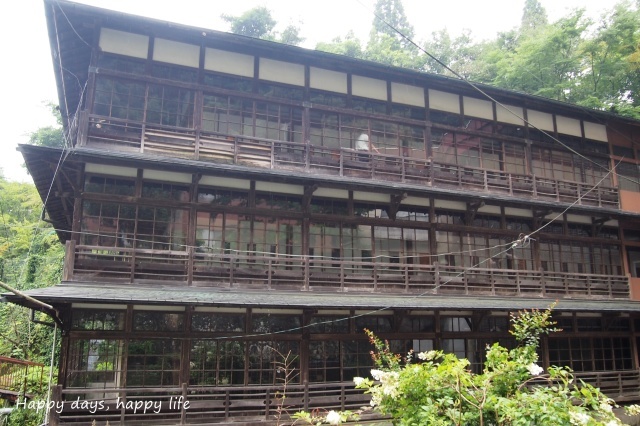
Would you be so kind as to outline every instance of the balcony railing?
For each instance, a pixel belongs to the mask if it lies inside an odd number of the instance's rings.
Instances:
[[[43,379],[44,365],[40,363],[5,357],[0,357],[0,395],[11,400],[17,398],[20,394],[24,393],[26,397],[30,397],[29,391],[32,390],[39,392],[43,391]],[[31,385],[36,384],[35,389],[28,389],[26,385],[31,381]]]
[[[345,292],[364,292],[410,294],[529,296],[559,298],[572,298],[629,299],[629,278],[625,276],[510,269],[468,268],[435,264],[431,265],[389,262],[373,262],[342,259],[338,260],[305,256],[223,253],[208,254],[191,249],[184,251],[174,251],[79,245],[68,241],[64,280],[72,281],[87,281],[125,283],[152,283],[169,280],[173,283],[224,288]]]
[[[62,410],[51,410],[49,425],[84,423],[94,421],[102,423],[108,421],[112,424],[174,424],[239,422],[243,424],[254,422],[273,422],[278,415],[278,406],[283,408],[283,421],[298,411],[327,410],[356,410],[369,404],[370,396],[355,388],[352,382],[321,384],[288,385],[284,405],[281,399],[283,388],[279,386],[208,387],[183,385],[179,387],[150,388],[63,389],[59,386],[54,388],[53,401],[66,401]],[[636,370],[575,373],[576,377],[599,388],[608,396],[619,402],[640,400],[640,373]],[[89,402],[83,407],[73,408],[72,403],[78,400]],[[90,411],[91,402],[96,404],[103,403],[102,409]],[[185,409],[184,404],[187,400],[190,405]],[[366,415],[360,420],[368,420]],[[143,410],[145,402],[148,408]],[[137,403],[139,408],[134,411]]]
[[[179,130],[162,126],[91,116],[86,137],[86,146],[148,154],[279,170],[294,170],[346,177],[398,182],[462,190],[499,193],[517,197],[534,198],[584,205],[615,208],[619,207],[619,194],[616,188],[584,183],[544,178],[528,175],[442,163],[423,158],[357,152],[351,149],[308,146],[302,143],[201,132],[190,129]]]
[[[50,425],[82,423],[95,420],[101,424],[107,421],[111,424],[143,424],[156,425],[161,424],[220,423],[232,421],[244,424],[264,421],[273,422],[278,414],[279,406],[283,409],[282,419],[288,419],[290,415],[299,411],[326,410],[355,410],[369,404],[370,397],[354,387],[353,381],[341,383],[293,385],[289,384],[286,390],[286,401],[281,400],[283,386],[252,386],[218,387],[190,386],[154,388],[76,389],[63,389],[59,386],[54,388],[53,401],[66,401],[60,413],[52,411],[50,415]],[[79,399],[90,404],[103,402],[103,408],[92,413],[87,409],[74,409],[71,404]],[[134,412],[134,408],[136,403],[142,405]],[[188,407],[183,406],[186,400]],[[144,402],[148,408],[144,410]]]

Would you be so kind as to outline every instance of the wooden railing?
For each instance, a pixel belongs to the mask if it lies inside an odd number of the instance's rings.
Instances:
[[[640,400],[640,371],[636,370],[627,370],[623,371],[606,371],[579,373],[575,373],[575,377],[600,389],[605,394],[617,402],[636,401]]]
[[[186,424],[193,423],[204,424],[229,422],[250,423],[265,421],[273,422],[278,415],[278,407],[282,409],[282,419],[288,419],[290,415],[299,411],[326,410],[355,410],[369,404],[370,397],[354,387],[353,381],[345,383],[288,385],[286,391],[286,400],[282,400],[283,386],[257,386],[213,387],[191,386],[156,388],[96,389],[62,389],[58,385],[54,390],[54,401],[66,401],[60,413],[52,410],[50,414],[50,425],[81,423],[95,420],[100,423],[108,421],[113,425],[118,424],[122,425],[131,423],[155,425],[164,424]],[[102,403],[103,408],[92,413],[89,408],[74,409],[71,404],[78,399],[96,405]]]
[[[408,263],[327,259],[318,257],[256,254],[218,253],[202,253],[191,248],[185,251],[156,250],[78,245],[71,241],[67,245],[65,280],[70,281],[122,282],[120,283],[170,281],[177,284],[230,288],[245,288],[303,290],[342,292],[365,292],[411,294],[435,294],[517,296],[572,298],[629,299],[629,278],[624,276],[510,269],[468,268],[435,264],[427,265]]]
[[[282,408],[282,419],[286,420],[290,415],[300,411],[327,410],[357,410],[361,407],[369,405],[370,396],[355,388],[353,382],[341,383],[288,385],[283,403],[283,386],[258,386],[216,387],[189,386],[184,383],[181,387],[149,388],[63,389],[59,386],[54,388],[53,401],[66,401],[60,413],[52,409],[50,416],[50,425],[81,423],[94,420],[113,424],[164,424],[215,423],[232,422],[239,424],[261,422],[272,422],[278,417],[278,407]],[[640,373],[636,370],[575,373],[576,377],[601,389],[605,394],[618,402],[640,401]],[[78,403],[78,408],[73,407],[73,401],[87,401],[84,409]],[[102,408],[91,412],[91,403]]]
[[[30,396],[28,391],[27,384],[29,377],[32,383],[36,381],[36,391],[41,393],[43,384],[43,377],[44,365],[40,363],[5,357],[0,357],[0,395],[10,399],[15,399],[19,394],[24,393],[28,397]]]
[[[516,197],[535,198],[583,205],[619,208],[618,189],[607,186],[544,178],[529,175],[448,164],[421,158],[357,152],[351,149],[308,146],[302,143],[201,132],[190,129],[179,129],[96,116],[90,116],[86,142],[87,147],[102,148],[164,156],[282,170],[295,170],[354,178],[388,181],[473,191],[501,193]]]

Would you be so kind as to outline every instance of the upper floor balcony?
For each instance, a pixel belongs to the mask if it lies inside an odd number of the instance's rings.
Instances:
[[[257,253],[208,254],[190,247],[183,251],[175,251],[80,245],[71,241],[67,242],[64,280],[156,284],[169,282],[175,286],[179,285],[231,289],[248,289],[335,292],[350,292],[423,295],[476,295],[595,299],[629,299],[629,278],[625,276],[481,267],[468,267],[417,263],[412,259],[387,261],[344,259],[328,259],[320,257]]]
[[[88,119],[86,134],[81,134],[79,140],[87,147],[140,153],[168,157],[182,158],[208,162],[330,176],[400,183],[452,190],[497,194],[505,196],[610,208],[619,208],[619,192],[617,188],[573,181],[447,163],[426,158],[417,158],[410,149],[400,149],[397,154],[391,155],[359,151],[348,148],[333,148],[286,141],[181,129],[92,115]]]

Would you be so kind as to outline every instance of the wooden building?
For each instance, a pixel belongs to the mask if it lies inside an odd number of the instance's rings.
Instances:
[[[56,399],[68,401],[53,423],[163,424],[274,421],[282,375],[276,364],[290,353],[292,375],[287,391],[289,409],[354,409],[367,404],[367,397],[353,387],[353,376],[368,376],[372,364],[364,328],[371,329],[403,353],[437,348],[469,358],[473,369],[481,370],[485,345],[497,341],[512,346],[508,314],[521,309],[544,308],[557,299],[556,318],[564,331],[542,339],[541,364],[565,365],[621,402],[640,398],[640,221],[640,122],[533,96],[481,85],[488,97],[465,82],[236,35],[158,21],[57,0],[44,2],[67,142],[65,149],[19,146],[46,207],[46,214],[67,249],[62,283],[28,293],[52,306],[64,332]],[[154,401],[159,410],[134,409],[135,401]],[[105,401],[101,409],[71,405],[77,401]],[[15,295],[8,299],[32,307]],[[179,396],[191,404],[176,406]]]

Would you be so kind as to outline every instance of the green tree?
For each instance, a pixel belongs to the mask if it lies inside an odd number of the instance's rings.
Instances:
[[[539,1],[540,0],[526,0],[523,11],[523,15],[521,20],[520,31],[522,33],[530,32],[545,27],[548,23],[547,15],[546,11]]]
[[[546,372],[538,364],[537,350],[541,335],[560,330],[554,328],[555,323],[551,319],[552,307],[546,310],[524,311],[512,316],[512,333],[520,345],[510,350],[495,344],[487,348],[484,368],[481,374],[471,373],[468,359],[458,359],[455,354],[435,350],[415,354],[410,351],[403,365],[401,356],[391,353],[388,344],[366,331],[374,347],[373,358],[376,368],[370,371],[373,379],[354,378],[357,387],[371,394],[371,405],[382,414],[391,416],[394,425],[470,426],[563,425],[622,426],[621,421],[612,413],[615,402],[591,385],[576,381],[570,369],[550,366]],[[317,418],[304,413],[293,417],[317,424],[325,423],[340,424],[346,416],[340,413],[331,412],[325,417]]]
[[[401,0],[377,0],[375,7],[375,13],[365,54],[366,59],[394,66],[416,69],[421,67],[416,62],[418,58],[418,50],[412,42],[414,35],[414,29],[407,19]]]
[[[59,282],[61,278],[64,251],[52,227],[40,219],[41,203],[39,195],[33,185],[25,183],[11,182],[1,179],[0,184],[0,281],[20,290],[50,286]],[[50,354],[51,330],[48,326],[32,323],[29,310],[13,304],[0,304],[0,355],[14,357],[48,363]],[[44,316],[37,315],[41,320],[52,321]]]
[[[460,75],[467,78],[479,73],[478,70],[477,58],[481,53],[485,47],[484,43],[474,43],[470,31],[466,29],[459,37],[452,39],[446,28],[432,34],[431,40],[424,43],[424,50],[431,55],[424,58],[424,62],[422,69],[427,72],[452,76],[454,75],[446,69],[446,65]]]
[[[580,43],[589,24],[588,20],[584,19],[584,10],[579,10],[555,23],[541,29],[532,36],[520,35],[521,39],[513,52],[508,52],[502,57],[494,58],[496,65],[496,75],[491,83],[497,86],[563,101],[571,101],[575,99],[574,92],[578,82],[581,59],[579,52]]]
[[[250,37],[267,39],[273,36],[273,32],[276,22],[273,18],[269,9],[264,6],[259,6],[245,12],[239,16],[234,16],[225,14],[221,15],[222,19],[223,19],[231,24],[230,32]]]
[[[636,112],[640,114],[640,99],[635,95],[638,88],[637,77],[637,69],[634,65],[634,60],[640,41],[640,11],[634,10],[630,1],[623,1],[618,4],[610,11],[604,14],[598,24],[594,36],[584,42],[582,48],[584,62],[579,95],[577,103],[593,108],[604,109],[620,110],[637,108]]]
[[[52,103],[47,104],[52,114],[56,119],[58,125],[42,127],[38,129],[30,134],[29,143],[34,145],[52,147],[64,147],[65,143],[61,115],[58,106]]]
[[[338,54],[360,59],[364,58],[364,53],[362,43],[355,35],[353,31],[349,31],[344,37],[336,37],[330,42],[320,42],[316,45],[315,49],[331,53]]]
[[[221,15],[222,19],[230,24],[230,31],[234,33],[250,37],[270,40],[292,45],[299,45],[305,40],[300,34],[300,27],[290,24],[280,33],[276,32],[275,29],[277,22],[272,16],[271,12],[266,6],[259,6],[245,12],[239,16],[226,15],[226,14]]]

